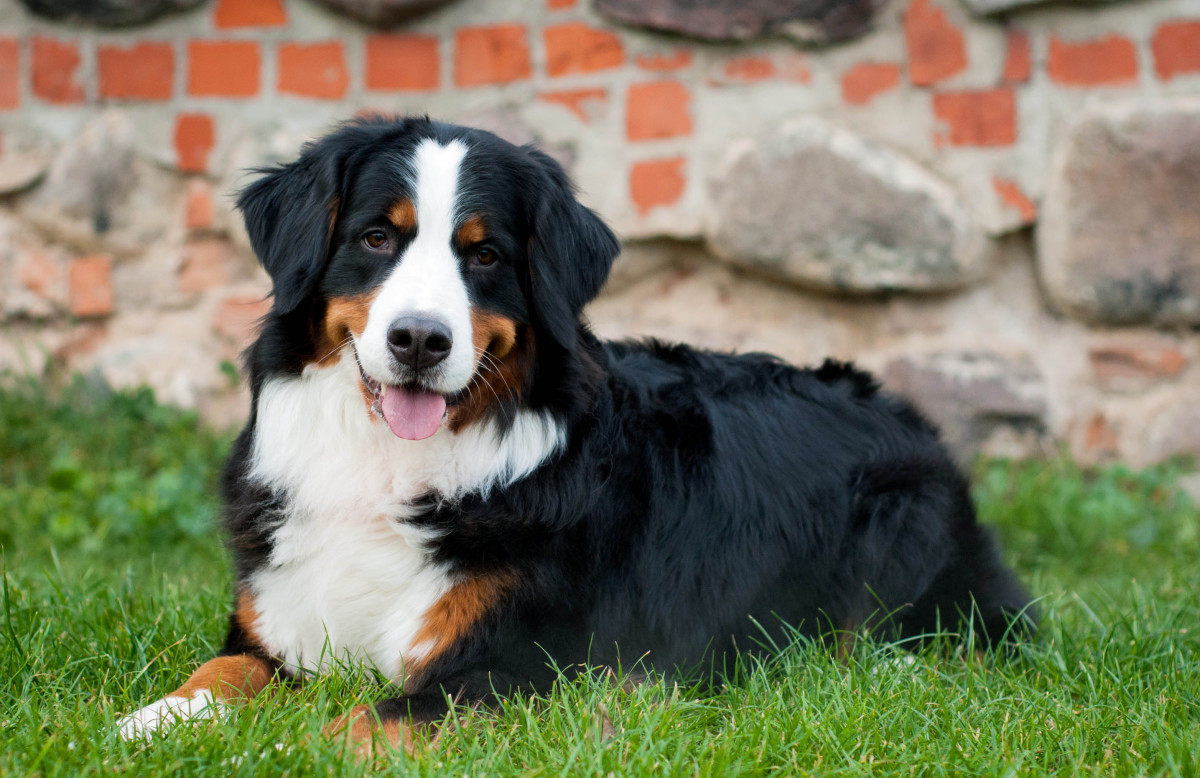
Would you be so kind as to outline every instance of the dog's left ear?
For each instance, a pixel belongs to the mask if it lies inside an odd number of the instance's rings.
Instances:
[[[597,296],[608,277],[614,260],[621,250],[618,239],[597,215],[577,201],[571,184],[559,163],[540,151],[529,150],[544,172],[543,189],[534,219],[529,255],[529,281],[532,313],[541,330],[568,352],[572,349],[580,316],[585,305]]]
[[[341,197],[341,155],[335,151],[330,139],[306,146],[297,160],[287,165],[261,170],[266,174],[243,190],[237,199],[237,207],[242,211],[252,247],[272,279],[275,310],[282,315],[293,311],[314,291],[327,261],[332,233]]]

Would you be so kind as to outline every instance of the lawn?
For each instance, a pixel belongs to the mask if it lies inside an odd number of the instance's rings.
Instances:
[[[500,711],[473,711],[431,751],[415,759],[399,755],[360,766],[337,744],[317,737],[324,722],[387,691],[380,680],[352,672],[260,698],[226,720],[179,728],[145,742],[124,742],[115,736],[115,719],[172,689],[222,643],[229,600],[229,570],[214,529],[214,481],[231,436],[204,429],[193,416],[155,404],[148,392],[115,394],[81,380],[50,395],[35,384],[9,378],[0,391],[0,533],[4,569],[0,664],[0,774],[352,774],[368,770],[420,775],[1013,774],[1199,774],[1200,749],[1200,513],[1176,483],[1190,468],[1181,462],[1137,472],[1119,466],[1085,471],[1066,459],[1034,463],[980,462],[975,474],[980,511],[1002,536],[1008,557],[1041,600],[1043,627],[1038,641],[1007,661],[931,652],[910,663],[887,661],[900,653],[891,645],[862,643],[845,666],[819,648],[796,644],[719,690],[701,690],[647,683],[627,692],[595,679],[564,683],[547,699],[515,699]]]

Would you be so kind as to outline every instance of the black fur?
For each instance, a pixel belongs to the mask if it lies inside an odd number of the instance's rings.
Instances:
[[[645,664],[665,674],[723,665],[732,653],[788,641],[788,625],[809,636],[867,628],[889,637],[915,638],[970,618],[983,644],[1032,628],[1028,596],[1003,565],[988,532],[977,524],[966,482],[939,442],[935,430],[909,404],[880,391],[871,377],[847,364],[827,362],[816,370],[798,369],[767,355],[724,356],[666,343],[602,343],[581,322],[582,307],[599,292],[619,246],[596,215],[577,203],[562,168],[538,151],[510,146],[488,134],[419,120],[354,123],[304,151],[299,160],[252,185],[239,199],[256,250],[275,281],[276,303],[248,357],[255,397],[267,377],[301,369],[324,298],[377,284],[381,270],[358,262],[353,238],[403,187],[388,168],[422,137],[463,138],[473,150],[464,179],[479,184],[464,195],[502,227],[496,240],[507,265],[501,274],[469,279],[473,298],[501,310],[533,334],[537,357],[516,404],[549,409],[568,430],[565,450],[525,478],[486,496],[426,495],[416,523],[441,530],[431,554],[465,575],[515,569],[519,584],[471,634],[444,653],[402,697],[379,703],[378,714],[436,720],[446,709],[446,694],[468,704],[514,689],[545,690],[555,677],[549,666]],[[240,579],[265,562],[280,498],[245,478],[254,416],[234,450],[225,479],[226,522]]]

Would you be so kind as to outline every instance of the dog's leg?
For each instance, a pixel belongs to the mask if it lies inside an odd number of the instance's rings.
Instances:
[[[441,734],[440,726],[449,711],[494,706],[498,701],[497,689],[526,689],[525,685],[511,684],[509,677],[483,672],[468,672],[413,694],[386,699],[371,705],[359,705],[327,726],[324,731],[325,736],[350,745],[362,759],[403,749],[411,755],[438,744]]]
[[[184,684],[166,696],[121,719],[118,725],[121,736],[128,739],[146,735],[164,725],[191,720],[206,719],[221,715],[233,702],[246,700],[254,696],[269,684],[274,674],[274,668],[266,659],[250,654],[241,654],[215,658],[201,665]]]
[[[221,715],[232,703],[249,699],[263,690],[280,671],[278,663],[268,658],[253,628],[257,617],[252,596],[243,590],[237,595],[222,655],[201,665],[183,685],[168,695],[121,719],[118,725],[120,733],[126,739],[147,735],[162,726],[182,721],[206,719]]]
[[[363,759],[401,749],[414,756],[425,746],[436,745],[439,733],[438,726],[450,707],[450,702],[439,690],[421,694],[386,699],[371,705],[359,705],[327,726],[323,733],[336,741],[344,741]]]

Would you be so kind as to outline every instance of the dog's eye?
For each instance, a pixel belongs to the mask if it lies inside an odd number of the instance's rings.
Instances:
[[[364,244],[369,248],[373,250],[382,250],[388,248],[388,237],[384,232],[376,230],[366,233],[362,239]]]
[[[481,248],[477,250],[474,259],[475,263],[482,266],[487,266],[493,264],[498,258],[496,252],[488,248]]]

